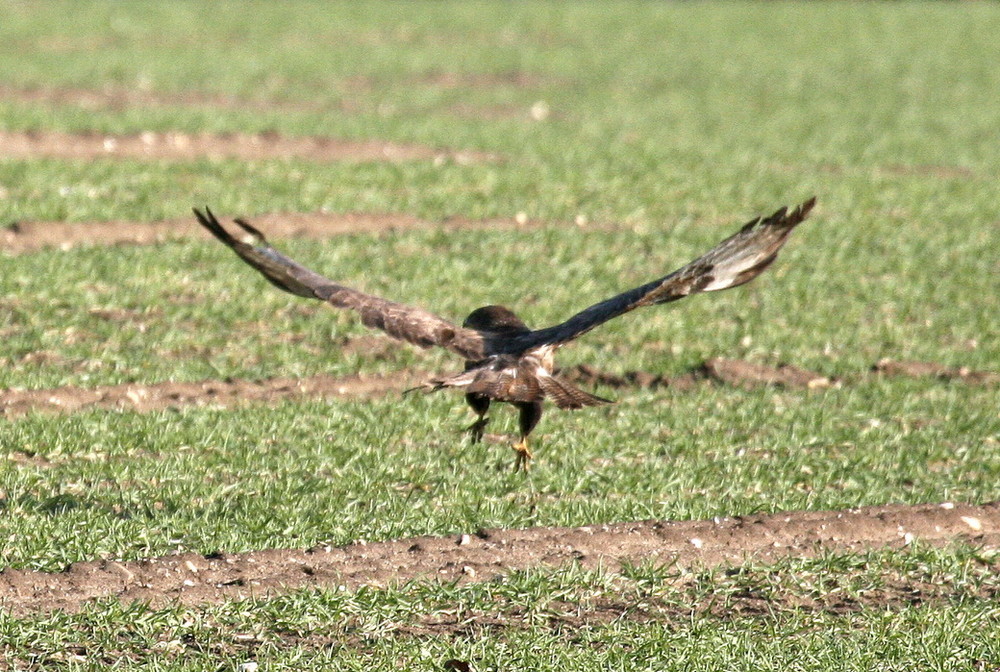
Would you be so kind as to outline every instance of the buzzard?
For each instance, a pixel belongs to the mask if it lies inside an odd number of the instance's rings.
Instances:
[[[468,429],[474,441],[481,439],[488,420],[487,413],[493,401],[508,402],[519,409],[519,440],[513,447],[517,454],[515,469],[526,469],[532,456],[526,440],[542,416],[542,401],[549,398],[561,409],[575,409],[612,402],[577,388],[554,374],[553,351],[605,322],[637,308],[671,302],[693,294],[737,287],[755,278],[772,263],[794,227],[804,221],[816,202],[813,197],[792,210],[783,207],[767,218],[755,218],[705,254],[665,276],[592,305],[557,325],[535,330],[530,328],[509,308],[493,305],[476,309],[458,326],[430,312],[345,287],[297,263],[268,244],[263,234],[241,218],[234,220],[255,242],[245,242],[229,233],[208,208],[193,210],[200,224],[280,290],[357,312],[363,324],[401,340],[423,347],[440,346],[466,359],[463,371],[429,380],[421,387],[431,391],[447,388],[460,388],[478,418]]]

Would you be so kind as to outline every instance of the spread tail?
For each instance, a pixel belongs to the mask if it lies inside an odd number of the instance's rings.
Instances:
[[[585,407],[613,403],[613,400],[606,399],[586,392],[554,376],[543,376],[538,379],[542,389],[546,397],[550,398],[561,409],[579,409]]]

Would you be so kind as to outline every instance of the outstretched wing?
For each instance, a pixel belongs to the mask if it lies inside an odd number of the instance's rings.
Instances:
[[[707,253],[666,276],[591,306],[558,325],[513,336],[506,342],[496,345],[501,351],[512,353],[522,352],[543,345],[557,345],[571,340],[609,320],[640,307],[665,303],[696,293],[722,290],[744,284],[755,278],[772,263],[793,229],[805,219],[816,202],[814,196],[789,212],[786,208],[781,208],[769,217],[754,219],[742,227],[737,233],[723,241]]]
[[[440,346],[469,359],[477,360],[486,357],[486,337],[479,332],[457,326],[427,311],[388,300],[339,285],[299,264],[270,246],[260,232],[243,220],[234,220],[240,227],[256,239],[257,244],[247,243],[232,236],[218,221],[207,207],[204,213],[193,209],[199,223],[278,288],[295,295],[322,300],[336,307],[353,310],[359,314],[364,325],[384,331],[391,336],[423,347]]]

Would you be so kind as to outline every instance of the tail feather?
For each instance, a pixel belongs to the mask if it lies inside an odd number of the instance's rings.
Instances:
[[[554,376],[543,376],[539,378],[539,382],[546,397],[551,398],[560,409],[579,409],[584,407],[615,403],[611,400],[588,393]]]

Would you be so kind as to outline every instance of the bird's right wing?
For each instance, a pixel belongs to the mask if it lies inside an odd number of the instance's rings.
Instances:
[[[805,220],[815,203],[815,198],[811,198],[794,209],[781,208],[769,217],[755,219],[747,223],[736,233],[718,244],[708,252],[668,275],[610,298],[587,308],[558,325],[513,336],[497,347],[503,352],[515,354],[545,345],[557,345],[568,342],[607,321],[637,308],[674,301],[696,293],[722,290],[744,284],[758,276],[773,262],[793,229]]]
[[[287,292],[304,297],[322,300],[338,308],[350,309],[358,313],[365,326],[383,331],[395,338],[423,347],[440,346],[471,360],[483,359],[486,355],[486,336],[478,331],[457,326],[450,322],[427,311],[388,300],[339,285],[292,260],[271,246],[260,232],[243,220],[237,219],[236,223],[256,240],[256,245],[237,239],[222,226],[207,207],[204,212],[193,209],[200,224],[238,255],[242,260],[262,274],[270,283]]]

